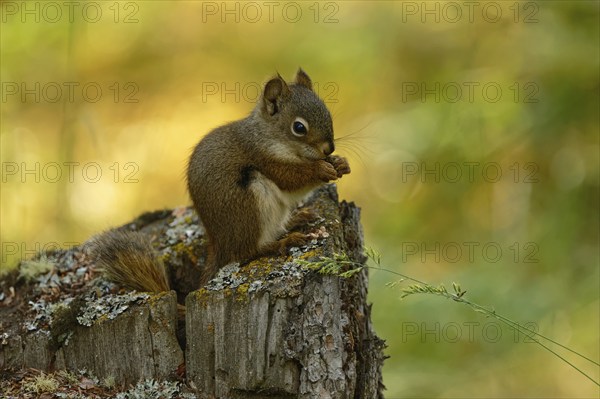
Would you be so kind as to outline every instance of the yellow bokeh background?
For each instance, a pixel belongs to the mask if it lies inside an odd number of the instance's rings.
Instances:
[[[597,360],[599,351],[599,3],[594,1],[496,2],[406,2],[382,1],[314,2],[208,2],[190,1],[58,2],[3,2],[2,6],[0,66],[1,80],[1,269],[6,270],[40,249],[79,244],[95,233],[126,222],[145,211],[190,204],[183,175],[191,148],[212,128],[250,113],[263,82],[277,72],[290,80],[299,66],[307,71],[332,112],[339,153],[349,158],[353,172],[338,182],[340,196],[360,206],[367,245],[380,251],[384,266],[435,285],[459,282],[470,298]],[[598,387],[554,356],[508,328],[461,305],[428,295],[400,299],[401,289],[385,287],[397,276],[371,271],[370,291],[375,329],[388,344],[384,375],[388,398],[598,397]],[[561,352],[598,382],[598,367]]]

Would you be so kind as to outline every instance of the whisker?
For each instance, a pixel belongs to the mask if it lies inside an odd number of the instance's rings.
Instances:
[[[364,168],[368,167],[364,159],[366,155],[370,158],[375,152],[375,151],[364,146],[358,146],[353,143],[342,143],[339,147],[343,153],[345,151],[353,155],[353,157],[357,159]]]
[[[362,156],[354,150],[350,149],[347,151],[350,152],[353,156],[351,157],[355,159],[358,161],[362,168],[366,169],[367,167],[367,166]]]

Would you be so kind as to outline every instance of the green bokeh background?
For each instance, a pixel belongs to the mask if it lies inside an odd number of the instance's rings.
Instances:
[[[339,152],[349,158],[354,171],[338,183],[341,197],[360,205],[367,244],[380,252],[386,267],[436,285],[460,282],[468,297],[598,360],[599,355],[599,5],[598,1],[469,2],[228,2],[163,1],[75,3],[71,16],[62,2],[3,2],[2,7],[0,66],[2,85],[0,145],[2,161],[1,230],[3,271],[40,248],[80,243],[96,232],[126,222],[143,211],[189,204],[183,173],[191,147],[210,129],[250,112],[259,86],[277,71],[290,79],[300,65],[308,72],[333,113]],[[598,387],[553,356],[507,328],[459,304],[428,295],[400,299],[401,289],[385,287],[396,276],[372,271],[370,289],[375,329],[388,344],[384,375],[388,398],[599,397]],[[598,382],[598,367],[564,354]],[[66,162],[75,162],[71,180]]]

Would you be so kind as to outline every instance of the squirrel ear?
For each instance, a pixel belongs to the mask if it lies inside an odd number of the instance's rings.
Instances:
[[[269,115],[273,115],[278,112],[281,102],[282,98],[287,96],[290,91],[288,86],[281,76],[278,73],[276,77],[270,80],[266,83],[263,94],[263,105],[266,109]]]
[[[302,68],[299,68],[296,75],[295,79],[295,83],[296,83],[303,86],[312,91],[312,82],[310,78]]]

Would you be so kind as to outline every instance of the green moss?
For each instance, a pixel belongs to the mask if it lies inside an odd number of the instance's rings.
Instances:
[[[107,314],[106,314],[99,316],[94,322],[94,324],[98,325],[103,323],[109,320],[110,320]]]
[[[150,297],[147,301],[147,303],[150,307],[154,308],[162,299],[170,294],[170,291],[163,291],[165,292],[161,292],[153,294]]]
[[[248,289],[249,291],[250,283],[247,283],[247,282],[240,285],[236,288],[236,301],[241,302],[248,302],[249,300]]]
[[[241,270],[245,276],[249,281],[259,280],[263,279],[267,276],[272,272],[277,269],[278,263],[274,262],[272,258],[263,257],[254,260],[245,265]]]
[[[172,250],[161,255],[163,263],[168,264],[172,263],[172,257],[182,258],[186,257],[188,259],[193,263],[198,263],[198,255],[194,251],[194,246],[186,244],[182,242],[179,242],[169,247]]]
[[[209,302],[210,298],[209,292],[211,292],[205,288],[200,289],[188,294],[194,296],[192,297],[201,307],[206,308]]]
[[[314,249],[306,252],[300,255],[297,259],[305,261],[311,261],[319,257],[321,252],[323,252],[319,249]]]
[[[68,306],[57,307],[53,315],[53,320],[50,329],[50,350],[58,350],[64,343],[67,338],[75,329],[79,324],[77,320],[78,315],[85,304],[85,300],[81,297],[74,299]]]
[[[148,300],[148,303],[153,304],[165,297],[169,295],[170,291],[162,291],[164,292],[160,292],[152,294]]]
[[[60,385],[58,381],[51,376],[50,376],[43,373],[35,378],[31,381],[28,381],[23,384],[23,387],[26,391],[38,393],[54,393],[58,389]]]

